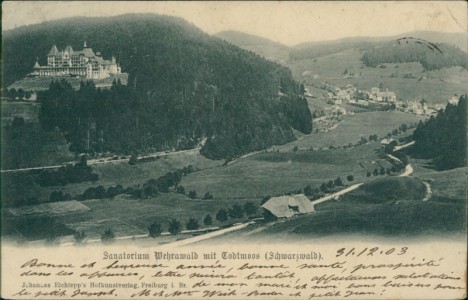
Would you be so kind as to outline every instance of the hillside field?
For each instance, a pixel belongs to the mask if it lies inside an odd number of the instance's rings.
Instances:
[[[43,199],[47,199],[52,191],[61,191],[64,193],[69,193],[73,196],[79,195],[89,188],[101,185],[106,188],[120,184],[125,188],[134,185],[142,184],[148,180],[153,178],[155,179],[169,172],[191,165],[196,169],[212,168],[221,165],[223,161],[215,161],[207,159],[199,154],[184,153],[178,154],[165,155],[154,161],[129,165],[127,161],[119,161],[93,165],[92,168],[94,172],[98,174],[99,178],[96,182],[86,182],[74,184],[68,184],[64,186],[40,187],[40,195]]]
[[[363,137],[367,138],[373,134],[377,134],[379,140],[384,137],[390,132],[403,124],[411,125],[425,119],[425,117],[399,112],[365,112],[343,116],[342,122],[334,129],[328,132],[312,133],[304,138],[278,147],[282,151],[290,150],[296,146],[300,149],[308,149],[311,147],[318,148],[334,146],[342,146],[358,142]]]
[[[375,143],[349,149],[312,151],[284,152],[271,152],[257,154],[237,161],[227,166],[193,173],[183,178],[181,184],[188,190],[196,190],[199,195],[209,191],[216,198],[233,198],[256,197],[260,198],[298,190],[310,184],[317,187],[340,176],[345,184],[347,175],[354,175],[354,181],[363,181],[368,180],[365,173],[381,166],[385,168],[392,166],[387,160],[379,158],[375,150],[381,147],[376,143]]]
[[[430,183],[432,190],[432,194],[431,201],[454,203],[466,203],[467,191],[467,168],[458,168],[440,172],[428,169],[424,173],[417,169],[415,174],[422,179]]]
[[[90,212],[84,214],[67,217],[63,221],[68,227],[74,230],[85,230],[90,238],[99,238],[106,228],[111,228],[115,232],[117,236],[139,235],[148,233],[148,227],[154,222],[161,223],[163,231],[167,231],[169,221],[174,218],[181,222],[182,230],[185,230],[185,225],[189,218],[193,217],[198,220],[201,227],[207,227],[203,223],[203,219],[206,214],[211,214],[213,219],[213,224],[208,227],[225,225],[215,220],[216,212],[221,208],[227,209],[234,203],[242,204],[253,199],[247,199],[234,201],[221,199],[211,200],[194,200],[182,195],[173,193],[168,193],[154,198],[141,200],[133,199],[126,195],[118,196],[113,199],[87,200],[82,203],[91,208]],[[238,222],[243,221],[239,218]]]
[[[386,68],[374,68],[364,67],[360,59],[362,53],[356,49],[349,49],[338,53],[327,55],[313,59],[289,61],[287,65],[292,71],[295,78],[299,81],[308,84],[320,84],[320,82],[325,82],[336,86],[343,87],[351,83],[360,89],[369,91],[373,87],[378,87],[381,82],[384,88],[396,93],[397,98],[404,100],[416,99],[419,100],[423,98],[429,103],[434,104],[438,103],[445,104],[454,94],[461,95],[465,93],[466,89],[465,85],[468,79],[468,71],[458,67],[447,68],[435,71],[425,71],[419,63],[383,64]]]

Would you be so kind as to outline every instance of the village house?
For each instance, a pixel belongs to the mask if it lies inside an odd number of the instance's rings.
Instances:
[[[374,100],[380,102],[396,102],[396,96],[394,92],[389,92],[388,89],[384,92],[377,92],[375,95]]]
[[[314,96],[313,97],[313,93],[312,95],[309,90],[306,88],[304,90],[304,96],[313,98],[317,98]]]
[[[110,61],[103,59],[101,53],[99,52],[94,53],[93,49],[86,46],[86,42],[84,42],[83,50],[75,51],[71,46],[67,46],[64,50],[59,51],[57,47],[53,45],[47,56],[47,66],[40,66],[37,60],[34,66],[34,72],[29,75],[36,76],[78,76],[90,79],[101,79],[109,77],[114,74],[121,74],[121,69],[114,56]]]
[[[357,104],[361,106],[369,106],[369,102],[365,100],[357,100]]]
[[[376,87],[372,87],[371,90],[371,94],[376,95],[379,91],[380,93],[380,88]]]
[[[335,95],[337,96],[337,100],[346,101],[350,100],[351,98],[350,94],[345,90],[341,90]]]
[[[347,93],[351,95],[357,91],[357,88],[351,84],[347,84],[349,85],[346,85],[345,89],[347,92]]]
[[[459,98],[456,94],[454,95],[450,98],[448,99],[448,103],[455,105],[457,105],[459,101]]]
[[[344,108],[340,106],[336,105],[332,107],[331,107],[330,111],[333,113],[339,114],[346,115],[347,112],[345,108]]]
[[[425,107],[427,107],[427,105],[426,103],[422,104],[418,101],[416,100],[408,100],[406,103],[407,109],[406,107],[406,112],[413,113],[418,115],[422,115],[425,114]]]

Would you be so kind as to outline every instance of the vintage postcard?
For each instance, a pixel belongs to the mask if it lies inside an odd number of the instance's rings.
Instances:
[[[467,253],[467,161],[468,23],[466,1],[353,2],[263,1],[259,2],[43,1],[3,1],[2,5],[1,160],[1,298],[11,299],[466,299]]]

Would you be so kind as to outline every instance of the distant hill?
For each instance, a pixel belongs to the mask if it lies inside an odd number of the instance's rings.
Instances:
[[[238,31],[230,30],[228,31],[223,31],[215,34],[214,36],[218,37],[238,46],[266,45],[269,45],[284,48],[288,48],[288,47],[280,43],[258,36],[245,33]]]
[[[374,43],[378,43],[388,41],[395,40],[407,37],[411,37],[416,38],[423,39],[433,43],[445,43],[450,45],[454,45],[458,47],[462,50],[466,52],[468,51],[468,43],[467,39],[468,35],[467,33],[452,33],[429,31],[413,31],[410,32],[392,36],[376,37],[356,37],[344,38],[335,40],[312,42],[307,42],[298,44],[293,47],[295,49],[300,49],[312,47],[321,45],[342,44]]]
[[[287,46],[277,42],[258,36],[245,33],[238,31],[223,31],[218,33],[213,36],[215,36],[244,49],[258,54],[268,59],[279,62],[284,61],[288,58],[290,48]]]
[[[372,67],[376,67],[383,63],[395,63],[418,62],[422,65],[425,70],[435,70],[459,66],[468,70],[468,54],[456,47],[447,44],[437,43],[432,43],[425,40],[414,38],[402,38],[395,41],[387,42],[371,47],[364,51],[362,58],[363,63],[367,66]]]
[[[7,86],[31,72],[37,56],[41,65],[46,64],[46,55],[54,43],[60,50],[69,44],[75,49],[81,49],[84,41],[96,51],[100,51],[105,58],[115,55],[124,72],[129,72],[128,85],[113,85],[110,91],[100,91],[92,83],[83,84],[78,92],[65,82],[54,82],[49,90],[38,95],[38,100],[42,102],[39,118],[44,128],[50,130],[58,126],[63,132],[75,151],[105,151],[124,152],[181,149],[194,146],[202,140],[207,139],[202,153],[211,158],[227,158],[289,141],[294,138],[292,127],[306,133],[311,132],[311,117],[305,99],[299,95],[300,87],[293,79],[290,70],[207,34],[180,18],[150,14],[130,14],[115,17],[101,18],[80,17],[64,19],[7,31],[3,36],[3,84]]]
[[[400,39],[407,38],[420,39],[432,43],[442,43],[459,48],[465,52],[468,52],[468,33],[449,33],[429,31],[415,31],[393,36],[381,37],[354,37],[328,41],[310,42],[298,44],[292,48],[290,55],[292,59],[311,59],[326,55],[337,53],[352,48],[356,48],[362,50],[383,45],[388,42],[396,41]]]
[[[428,41],[432,43],[444,43],[450,45],[455,46],[459,48],[465,52],[468,52],[468,32],[460,33],[449,33],[429,31],[415,31],[404,34],[399,35],[396,39],[407,37],[411,37],[421,39]]]

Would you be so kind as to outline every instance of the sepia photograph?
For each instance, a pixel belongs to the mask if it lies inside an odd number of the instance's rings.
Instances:
[[[468,10],[465,1],[331,1],[186,2],[182,1],[4,1],[2,5],[1,114],[1,221],[2,268],[1,297],[11,299],[203,299],[459,299],[466,298],[467,184]]]

